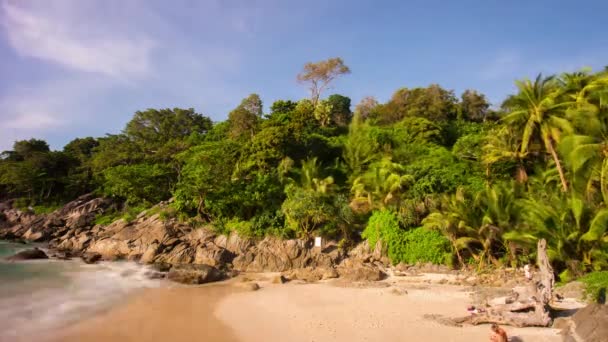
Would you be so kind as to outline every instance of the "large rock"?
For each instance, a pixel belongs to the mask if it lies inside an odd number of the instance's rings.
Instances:
[[[5,208],[2,213],[3,219],[0,236],[9,237],[13,236],[31,241],[47,241],[56,240],[52,245],[57,245],[62,243],[64,239],[60,239],[68,230],[86,229],[91,226],[97,214],[102,213],[112,204],[112,200],[105,198],[95,198],[90,194],[79,197],[73,201],[68,203],[64,207],[49,214],[44,214],[36,215],[30,211],[24,211],[4,205]]]
[[[47,254],[43,251],[37,248],[33,248],[35,249],[30,249],[21,251],[12,256],[8,257],[7,260],[14,261],[26,260],[41,259],[48,259],[48,258]]]
[[[234,268],[239,271],[256,272],[283,272],[289,270],[310,267],[314,268],[319,267],[330,268],[335,266],[341,261],[343,256],[340,250],[332,245],[324,249],[312,247],[309,243],[303,240],[283,240],[275,238],[265,238],[256,245],[250,248],[244,253],[237,256],[233,261]]]
[[[172,267],[168,274],[168,279],[181,283],[188,284],[201,284],[218,281],[224,279],[224,273],[212,266],[206,265],[177,265]]]
[[[101,254],[104,259],[139,259],[145,257],[146,263],[157,262],[170,262],[167,260],[156,260],[158,255],[161,251],[168,253],[179,241],[175,238],[183,233],[176,228],[173,222],[166,222],[160,219],[159,215],[154,215],[150,217],[144,216],[137,220],[132,222],[127,222],[123,220],[119,220],[114,222],[98,232],[93,240],[88,246],[87,251]],[[190,258],[179,258],[170,263],[190,263],[195,255],[192,249]],[[155,250],[150,248],[156,244]]]
[[[572,320],[574,324],[574,331],[579,340],[587,342],[606,342],[608,339],[608,306],[600,304],[589,304],[587,307],[580,309],[573,315]]]
[[[554,290],[557,294],[565,298],[572,298],[581,300],[584,299],[585,284],[581,282],[577,281],[573,281],[562,286],[557,288]]]
[[[347,259],[337,269],[338,274],[343,278],[347,280],[354,281],[378,281],[384,279],[386,276],[386,274],[376,266],[371,264],[361,262],[357,260]]]
[[[102,255],[98,253],[94,253],[90,252],[83,254],[82,257],[81,257],[84,262],[88,264],[92,264],[97,262],[102,259]]]
[[[195,264],[207,264],[213,266],[217,266],[229,263],[234,259],[235,255],[224,248],[218,246],[213,243],[206,243],[206,244],[197,246],[194,261]]]

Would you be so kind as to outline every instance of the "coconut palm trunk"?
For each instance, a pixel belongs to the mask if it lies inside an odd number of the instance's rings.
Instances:
[[[551,138],[548,138],[546,142],[546,146],[553,158],[557,169],[558,171],[562,187],[563,192],[567,192],[568,190],[568,184],[565,178],[564,171],[558,156],[554,148],[553,143]]]

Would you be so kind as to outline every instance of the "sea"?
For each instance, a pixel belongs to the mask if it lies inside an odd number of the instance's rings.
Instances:
[[[13,255],[21,250],[38,247],[44,250],[44,245],[14,243],[0,240],[0,341],[27,340],[27,336],[41,336],[112,307],[137,291],[144,289],[165,286],[165,280],[150,279],[145,275],[150,269],[132,262],[102,262],[95,264],[85,264],[80,259],[66,260],[52,260],[7,261],[6,257]]]

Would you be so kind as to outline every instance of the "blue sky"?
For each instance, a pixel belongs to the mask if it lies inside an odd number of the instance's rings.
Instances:
[[[54,149],[60,149],[74,137],[99,136],[120,131],[136,110],[171,107],[193,108],[215,120],[223,120],[242,98],[253,92],[260,94],[267,108],[275,99],[298,99],[308,95],[306,87],[297,83],[295,77],[304,63],[340,55],[353,72],[337,82],[331,91],[351,97],[354,103],[369,94],[384,102],[399,87],[414,87],[437,83],[459,94],[468,87],[482,91],[495,104],[514,90],[513,81],[540,72],[549,73],[575,70],[586,65],[598,70],[608,64],[608,30],[605,24],[608,1],[521,1],[517,0],[439,1],[297,1],[109,0],[17,0],[0,0],[0,150],[10,149],[14,140],[34,137],[46,139]]]

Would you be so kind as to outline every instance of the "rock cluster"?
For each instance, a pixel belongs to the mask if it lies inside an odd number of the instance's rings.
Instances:
[[[63,258],[78,256],[88,263],[104,260],[132,260],[147,264],[165,265],[163,271],[170,270],[167,278],[186,283],[201,283],[223,279],[237,272],[284,272],[285,278],[312,281],[341,277],[355,281],[377,281],[385,277],[382,267],[388,263],[380,244],[373,249],[369,249],[366,242],[346,254],[333,243],[328,243],[324,248],[314,247],[311,241],[293,239],[287,240],[269,237],[258,241],[241,237],[237,234],[218,235],[208,228],[196,228],[173,219],[162,219],[159,214],[149,215],[144,212],[132,221],[118,220],[106,225],[95,224],[96,216],[113,209],[115,204],[110,199],[84,195],[69,203],[54,213],[37,215],[12,208],[9,202],[0,203],[0,239],[21,239],[38,242],[47,242],[50,249]]]

